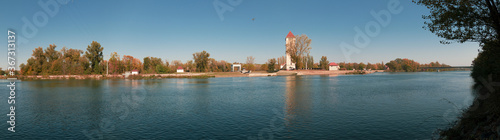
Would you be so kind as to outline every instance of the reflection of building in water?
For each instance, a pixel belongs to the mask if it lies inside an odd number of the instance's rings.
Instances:
[[[176,88],[180,90],[184,90],[185,83],[185,79],[184,78],[180,78],[178,79],[174,79],[176,80],[175,84],[176,82]]]
[[[295,91],[296,81],[296,76],[286,76],[286,95],[286,110],[287,114],[292,114],[294,113],[293,109],[295,108],[296,104],[295,97],[296,99]]]
[[[302,121],[306,122],[311,118],[312,114],[311,115],[312,109],[312,96],[313,92],[309,85],[314,83],[308,79],[302,77],[294,76],[287,76],[286,78],[285,109],[286,113],[285,115],[285,119],[289,125],[294,126],[304,125]],[[295,121],[301,120],[301,122],[297,122]]]
[[[125,84],[126,86],[124,87],[136,87],[134,88],[141,86],[139,84],[139,80],[135,80],[125,79]]]

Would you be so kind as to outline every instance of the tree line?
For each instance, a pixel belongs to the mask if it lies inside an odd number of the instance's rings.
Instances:
[[[24,63],[20,65],[20,73],[23,75],[69,75],[102,74],[121,74],[127,71],[136,70],[143,74],[157,74],[174,73],[180,67],[187,72],[228,72],[232,71],[231,65],[239,62],[231,63],[227,61],[210,58],[210,54],[205,51],[193,53],[193,60],[188,60],[185,64],[178,60],[174,60],[170,62],[157,57],[146,57],[141,60],[129,55],[120,56],[117,52],[113,52],[108,60],[103,60],[103,53],[104,47],[94,40],[87,48],[85,52],[81,50],[63,47],[60,51],[56,51],[57,45],[51,44],[45,50],[41,47],[36,48],[33,51],[32,57],[28,59],[26,64]],[[450,66],[437,62],[433,62],[429,64],[420,64],[412,60],[398,58],[385,64],[381,63],[348,63],[342,62],[338,63],[341,70],[387,70],[397,72],[406,72],[423,71],[420,67],[441,67]],[[275,72],[279,70],[281,65],[285,63],[285,56],[269,59],[265,64],[254,64],[254,56],[249,56],[244,64],[242,64],[243,68],[254,71],[260,71]],[[297,62],[302,61],[297,67],[303,69],[317,69],[328,70],[329,66],[329,62],[326,56],[322,56],[318,63],[314,63],[313,57],[306,53],[304,56],[296,56]],[[433,71],[430,68],[424,71]]]
[[[57,45],[53,44],[49,45],[45,50],[41,47],[36,48],[33,51],[32,57],[28,59],[26,65],[24,62],[19,66],[21,74],[26,75],[58,75],[62,74],[66,75],[81,74],[100,74],[105,67],[101,62],[103,58],[102,52],[103,48],[98,42],[94,41],[87,47],[87,51],[85,53],[81,50],[75,49],[69,49],[64,47],[59,51],[56,50]]]
[[[174,60],[170,62],[157,57],[146,57],[141,60],[129,55],[125,55],[121,56],[116,52],[111,53],[108,60],[103,60],[103,52],[104,48],[97,41],[92,41],[90,45],[88,45],[86,51],[64,47],[58,51],[56,44],[51,44],[45,49],[41,47],[35,48],[31,56],[26,63],[21,63],[19,72],[23,75],[75,75],[98,74],[121,74],[127,71],[136,70],[144,74],[157,74],[172,73],[176,72],[177,68],[181,67],[187,72],[231,72],[231,65],[238,62],[231,63],[227,61],[210,58],[210,54],[205,51],[193,53],[193,60],[189,60],[185,63],[183,63],[179,60]],[[275,63],[255,64],[254,62],[255,58],[250,55],[242,66],[248,70],[252,70],[273,71],[279,69],[276,60],[270,61]]]
[[[400,59],[402,58],[398,58],[396,59],[391,61],[385,64],[387,67],[387,71],[396,72],[408,72],[427,71],[437,71],[434,69],[426,69],[421,67],[450,67],[450,65],[442,64],[437,61],[436,62],[432,62],[428,64],[421,64],[413,60],[407,59],[408,58]],[[446,70],[450,70],[448,69],[443,69]]]

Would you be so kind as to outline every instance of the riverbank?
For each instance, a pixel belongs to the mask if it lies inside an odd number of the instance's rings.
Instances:
[[[168,78],[194,78],[227,77],[256,77],[279,76],[307,75],[329,75],[334,76],[338,75],[359,74],[369,74],[377,72],[383,72],[383,70],[358,71],[348,70],[330,71],[324,70],[295,70],[291,71],[280,71],[273,73],[268,73],[265,71],[256,71],[251,73],[245,74],[238,72],[218,72],[196,73],[183,73],[161,74],[145,74],[131,75],[126,78],[133,79],[145,79]],[[111,74],[109,75],[26,75],[28,76],[21,75],[17,76],[18,79],[25,80],[49,80],[80,79],[121,79],[126,77],[120,74]],[[1,79],[5,79],[8,77],[2,76]]]

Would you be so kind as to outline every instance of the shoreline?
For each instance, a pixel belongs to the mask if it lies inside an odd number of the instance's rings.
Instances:
[[[340,70],[336,71],[318,70],[293,70],[291,71],[280,71],[272,73],[268,73],[264,71],[258,71],[246,74],[243,74],[239,72],[218,72],[196,73],[189,73],[191,72],[183,73],[157,74],[146,74],[130,75],[129,77],[125,78],[125,76],[120,74],[106,75],[26,75],[28,76],[20,75],[16,76],[17,79],[24,80],[62,80],[85,79],[93,79],[98,80],[111,79],[150,79],[173,78],[210,78],[233,77],[256,77],[279,76],[285,76],[308,75],[326,75],[335,76],[340,75],[361,74],[361,75],[374,73],[377,72],[385,72],[382,70],[356,71],[357,70]],[[1,79],[7,79],[8,77],[3,76]]]

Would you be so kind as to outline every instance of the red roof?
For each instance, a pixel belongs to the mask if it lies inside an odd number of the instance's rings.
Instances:
[[[293,38],[296,37],[292,34],[291,30],[286,37],[287,38]]]
[[[333,62],[332,62],[328,65],[331,66],[337,66],[339,65]]]
[[[137,72],[139,71],[135,69],[133,70],[131,71],[133,72]]]
[[[180,65],[177,69],[183,69]]]

